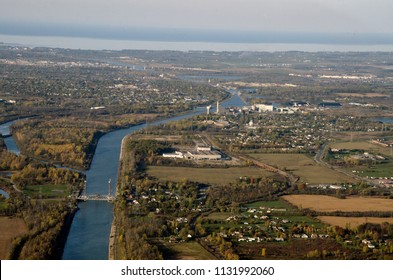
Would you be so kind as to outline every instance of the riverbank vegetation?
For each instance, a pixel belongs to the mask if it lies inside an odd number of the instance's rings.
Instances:
[[[3,198],[0,202],[0,215],[12,221],[17,221],[19,229],[0,236],[0,243],[7,242],[8,246],[2,246],[1,253],[3,259],[60,259],[68,229],[72,220],[72,216],[76,210],[76,204],[75,195],[84,187],[84,175],[72,170],[58,168],[32,159],[23,155],[18,156],[3,149],[0,153],[0,168],[2,172],[0,180],[0,188],[4,190],[9,194],[9,198]],[[2,220],[3,224],[7,225],[7,220]]]

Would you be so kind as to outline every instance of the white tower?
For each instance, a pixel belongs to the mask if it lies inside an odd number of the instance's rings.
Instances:
[[[217,110],[216,111],[218,115],[219,113],[219,101],[217,101]]]
[[[211,114],[210,113],[211,105],[210,105],[206,107],[207,111],[207,115]]]

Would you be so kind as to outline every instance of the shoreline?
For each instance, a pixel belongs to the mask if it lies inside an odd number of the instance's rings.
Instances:
[[[113,215],[110,232],[109,238],[108,255],[108,260],[115,260],[117,259],[116,250],[116,245],[117,247],[116,241],[117,229],[116,224],[116,220],[115,211],[113,211]],[[124,158],[124,147],[125,141],[129,136],[130,135],[126,135],[126,136],[122,138],[122,142],[121,142],[119,158],[118,169],[118,179],[121,172],[122,161]],[[117,182],[115,194],[115,201],[118,195],[119,187],[118,185],[120,180],[118,180],[117,181]],[[114,202],[114,208],[116,202]]]

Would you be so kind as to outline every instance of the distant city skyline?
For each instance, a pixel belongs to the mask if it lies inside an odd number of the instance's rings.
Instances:
[[[66,25],[88,27],[102,26],[134,29],[139,28],[190,29],[206,29],[240,31],[245,30],[263,32],[324,32],[377,33],[392,33],[393,19],[391,15],[393,8],[393,0],[277,0],[273,1],[253,0],[192,0],[188,1],[180,0],[109,0],[0,0],[1,5],[0,14],[1,22],[24,24],[49,25]]]

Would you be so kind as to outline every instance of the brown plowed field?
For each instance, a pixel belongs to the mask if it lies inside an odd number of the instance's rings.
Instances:
[[[20,236],[27,232],[27,229],[23,219],[18,218],[0,217],[0,259],[3,259],[2,260],[6,259],[8,255],[11,248],[12,241],[14,237]]]

